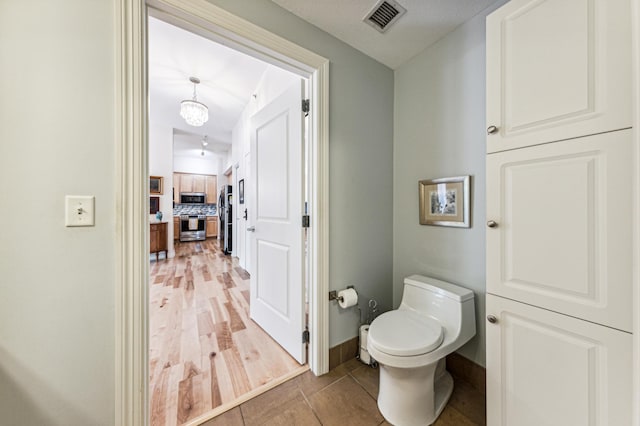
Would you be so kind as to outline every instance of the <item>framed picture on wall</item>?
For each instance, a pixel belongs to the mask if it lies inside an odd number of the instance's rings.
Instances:
[[[150,176],[150,190],[149,188],[150,194],[155,194],[162,195],[163,193],[163,177],[157,176]]]
[[[238,185],[239,191],[238,189],[239,195],[239,204],[244,204],[244,179],[240,179],[242,180],[239,180]]]
[[[150,196],[150,209],[149,214],[153,214],[157,213],[160,209],[160,197],[156,196]]]
[[[470,176],[461,176],[459,177],[444,178],[425,180],[419,180],[419,220],[421,225],[426,225],[470,228]]]

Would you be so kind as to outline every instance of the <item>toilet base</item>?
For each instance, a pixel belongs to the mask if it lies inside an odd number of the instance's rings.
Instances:
[[[380,382],[378,400],[378,408],[387,421],[396,426],[423,426],[433,424],[444,409],[453,391],[453,380],[451,376],[445,369],[444,358],[436,363],[417,368],[396,368],[380,364]]]

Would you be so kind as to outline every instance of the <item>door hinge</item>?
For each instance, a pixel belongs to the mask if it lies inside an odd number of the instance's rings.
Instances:
[[[307,117],[310,110],[310,100],[308,99],[303,99],[302,102],[302,112],[305,113],[305,117],[306,115]]]
[[[310,226],[310,216],[308,215],[303,215],[302,218],[302,227],[305,228],[309,228]]]
[[[310,333],[308,329],[305,329],[302,333],[302,343],[307,343],[307,345],[310,341]]]

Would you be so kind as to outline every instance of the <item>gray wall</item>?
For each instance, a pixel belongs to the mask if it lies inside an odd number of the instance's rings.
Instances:
[[[330,289],[341,289],[353,284],[359,293],[364,316],[368,300],[374,297],[385,310],[392,306],[391,276],[392,266],[392,211],[393,71],[333,37],[287,12],[269,0],[238,1],[234,0],[210,0],[211,2],[272,32],[290,40],[330,60],[330,283]],[[340,310],[334,301],[330,305],[330,347],[356,336],[358,318],[354,309]]]
[[[396,70],[395,74],[394,143],[394,233],[393,292],[394,306],[398,306],[401,301],[404,277],[417,273],[431,276],[453,282],[473,290],[476,296],[477,336],[460,350],[461,354],[481,365],[485,364],[484,312],[485,308],[485,68],[485,17],[496,5],[478,15]],[[468,229],[419,225],[418,218],[418,180],[455,176],[472,175],[472,227]]]
[[[1,181],[0,221],[3,225],[0,241],[0,423],[8,425],[112,425],[114,421],[114,341],[115,220],[115,170],[114,9],[112,1],[61,0],[56,2],[42,1],[2,0],[0,4],[0,176]],[[96,226],[89,228],[64,228],[64,199],[66,195],[96,195]]]
[[[115,348],[114,324],[116,224],[115,149],[115,43],[114,2],[110,0],[70,0],[27,2],[20,0],[0,1],[0,179],[3,183],[0,223],[4,223],[0,247],[0,411],[3,424],[108,425],[114,424]],[[392,232],[392,183],[393,71],[282,10],[267,0],[218,2],[226,8],[331,59],[331,285],[332,289],[354,284],[365,294],[391,306]],[[96,195],[96,226],[91,228],[64,228],[64,194]],[[357,320],[353,313],[340,313],[332,306],[330,340],[332,346],[357,334]],[[31,114],[31,101],[35,102],[35,114]]]

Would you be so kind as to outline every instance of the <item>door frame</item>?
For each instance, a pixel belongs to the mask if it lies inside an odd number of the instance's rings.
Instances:
[[[311,95],[309,162],[310,212],[313,221],[309,230],[309,307],[310,325],[309,364],[313,374],[320,375],[328,372],[328,297],[321,297],[328,292],[329,262],[329,60],[203,0],[115,0],[115,84],[116,171],[117,181],[116,231],[115,342],[115,423],[122,425],[148,425],[148,340],[148,286],[149,276],[148,253],[148,144],[147,17],[150,8],[169,22],[177,22],[199,35],[215,36],[216,41],[309,78]]]
[[[633,241],[633,288],[634,292],[633,301],[633,354],[632,358],[633,368],[632,374],[633,382],[633,390],[632,401],[640,401],[640,223],[639,219],[640,215],[640,49],[640,0],[631,0],[631,12],[632,50],[631,54],[632,70],[632,101],[633,113],[632,117],[633,135],[632,139],[634,150],[633,161],[634,165],[633,186],[633,192],[634,196],[633,205],[634,229],[632,229]],[[640,404],[633,404],[632,425],[640,426]]]

